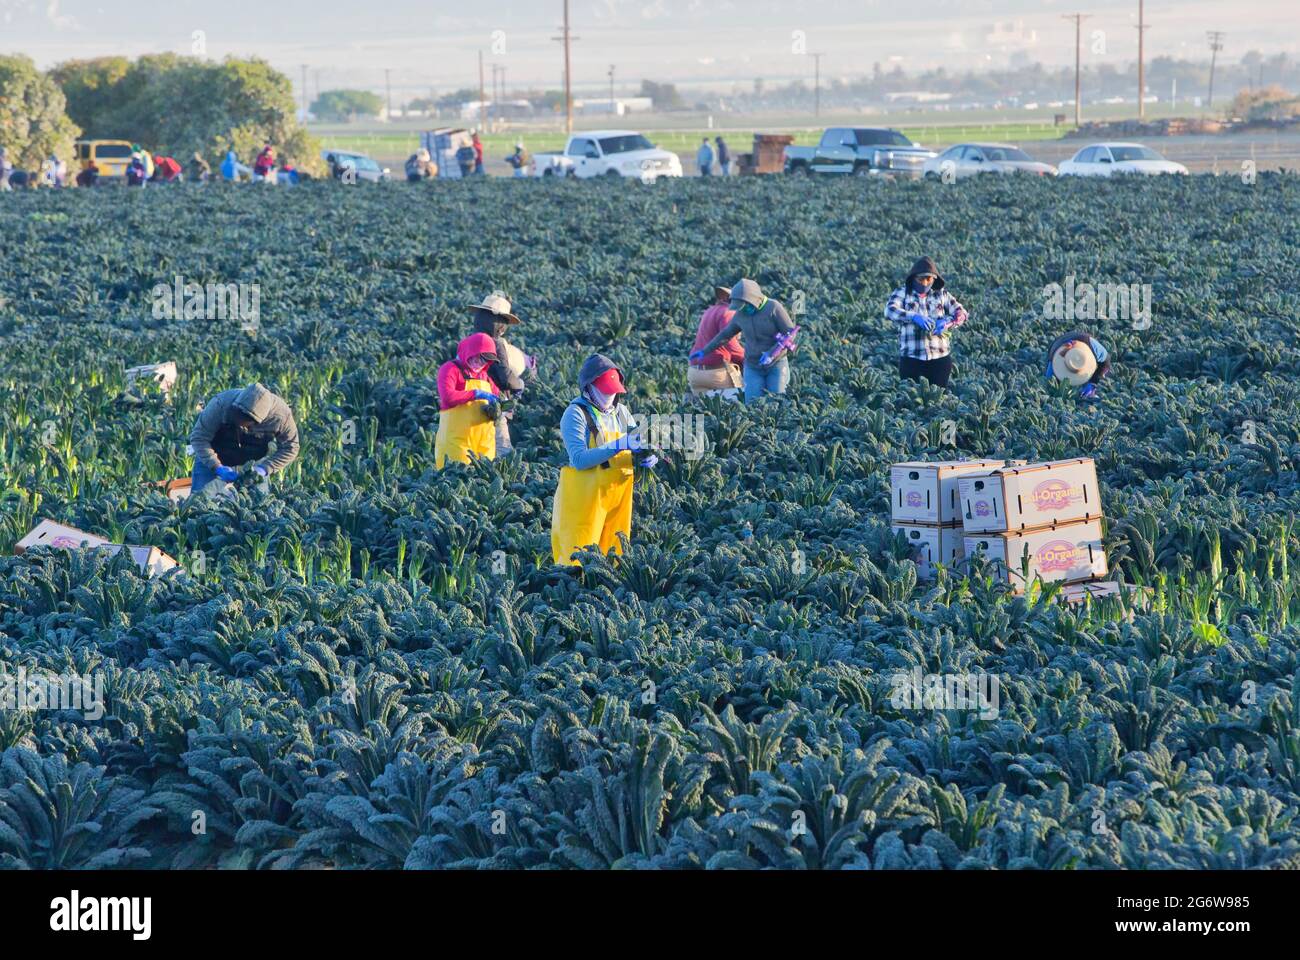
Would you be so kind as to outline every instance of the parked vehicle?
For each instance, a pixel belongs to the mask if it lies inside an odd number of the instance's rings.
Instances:
[[[983,173],[1022,173],[1051,176],[1057,175],[1057,169],[1049,164],[1035,161],[1023,151],[1011,144],[987,143],[966,143],[953,146],[923,164],[923,174],[928,179],[941,179],[946,175],[952,179],[960,179]]]
[[[126,168],[130,163],[132,155],[132,142],[121,140],[79,140],[74,143],[74,155],[78,172],[87,168],[92,160],[98,166],[98,180],[125,180]]]
[[[598,176],[635,178],[651,182],[661,177],[682,177],[682,167],[679,157],[670,151],[659,149],[642,134],[632,131],[611,130],[585,132],[571,135],[562,153],[547,152],[533,154],[528,174],[536,177],[567,176],[585,179]]]
[[[1188,174],[1187,168],[1181,164],[1165,159],[1161,154],[1141,144],[1113,142],[1093,144],[1079,150],[1071,159],[1060,164],[1059,175],[1092,176],[1110,176],[1114,174],[1139,174],[1146,175],[1169,174]]]
[[[338,162],[343,166],[354,170],[356,179],[371,182],[387,181],[390,177],[390,170],[379,166],[376,161],[364,154],[334,149],[326,149],[321,151],[321,157],[328,162],[331,157],[337,158]]]
[[[877,128],[856,128],[839,127],[826,129],[817,147],[786,146],[784,154],[785,173],[803,175],[824,174],[883,175],[910,177],[921,177],[923,164],[935,157],[935,153],[914,142],[896,130]]]

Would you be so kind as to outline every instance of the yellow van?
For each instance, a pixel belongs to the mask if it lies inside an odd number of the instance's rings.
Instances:
[[[120,140],[89,140],[75,142],[74,147],[78,170],[85,170],[92,159],[97,166],[101,178],[124,178],[132,156],[132,142]]]

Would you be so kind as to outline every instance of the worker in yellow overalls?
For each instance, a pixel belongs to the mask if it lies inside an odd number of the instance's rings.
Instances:
[[[488,368],[497,358],[493,339],[484,333],[475,333],[459,342],[456,359],[440,366],[437,378],[440,406],[439,424],[435,442],[435,467],[440,470],[448,460],[469,464],[471,454],[494,460],[496,453],[496,418],[499,413],[499,391],[488,374]]]
[[[647,451],[630,411],[617,398],[626,391],[621,371],[609,358],[594,354],[583,364],[579,377],[580,395],[569,404],[560,424],[569,464],[562,468],[553,508],[552,545],[554,563],[578,565],[572,554],[593,544],[603,553],[622,553],[618,535],[631,536],[634,464],[653,469],[658,459]]]

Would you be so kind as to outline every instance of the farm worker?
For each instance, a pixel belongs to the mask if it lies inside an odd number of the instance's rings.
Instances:
[[[729,399],[735,399],[742,385],[742,368],[744,352],[737,337],[733,337],[714,350],[705,354],[700,361],[691,361],[688,367],[688,385],[694,395],[707,395],[720,392]],[[730,288],[718,285],[714,290],[714,303],[704,311],[700,319],[693,349],[700,352],[732,320],[736,312],[729,307]]]
[[[730,290],[730,307],[735,312],[726,325],[705,344],[690,355],[692,364],[702,363],[706,357],[736,335],[742,332],[744,353],[743,382],[746,403],[756,401],[766,393],[785,394],[790,376],[788,354],[793,348],[798,329],[782,304],[764,295],[759,284],[751,279],[742,279]]]
[[[254,179],[263,182],[274,182],[272,176],[275,166],[275,154],[272,146],[268,141],[255,159],[253,170]]]
[[[525,390],[524,375],[530,372],[535,376],[536,357],[528,355],[506,339],[505,334],[509,326],[520,323],[519,318],[512,314],[512,303],[499,291],[486,296],[482,303],[470,306],[473,317],[473,332],[485,334],[492,338],[497,358],[488,366],[488,377],[496,387],[501,399],[507,399]],[[496,454],[505,456],[513,451],[509,430],[509,420],[514,414],[510,411],[504,411],[496,420]]]
[[[210,178],[211,172],[210,166],[200,153],[196,151],[193,156],[189,165],[191,182],[205,182]]]
[[[142,188],[145,186],[148,176],[143,159],[139,154],[134,154],[126,170],[126,181],[128,186],[138,186]]]
[[[476,159],[476,151],[473,144],[464,144],[456,151],[456,159],[460,172],[462,178],[468,178],[474,171]]]
[[[967,316],[965,309],[945,288],[945,282],[931,257],[922,257],[915,262],[904,284],[890,295],[884,310],[885,318],[895,323],[899,329],[900,355],[900,377],[907,379],[925,379],[939,387],[946,387],[951,374],[952,362],[949,332],[966,322]]]
[[[697,153],[697,164],[700,170],[701,175],[706,177],[711,175],[714,156],[711,146],[707,137],[705,137]]]
[[[517,178],[527,176],[527,170],[530,160],[528,152],[526,151],[522,142],[516,142],[514,153],[510,157],[506,158],[506,162],[514,169],[514,176]]]
[[[145,169],[145,175],[146,179],[153,176],[155,166],[152,154],[137,143],[132,145],[132,152],[133,156],[138,154],[142,158]]]
[[[172,183],[181,182],[182,169],[180,165],[175,159],[168,156],[160,156],[155,159],[155,170],[151,179],[160,183]]]
[[[562,467],[553,507],[552,532],[553,561],[560,565],[577,565],[572,554],[585,547],[596,545],[602,553],[623,551],[617,535],[631,536],[634,455],[647,451],[630,412],[617,398],[626,391],[622,371],[608,358],[597,353],[584,361],[579,374],[580,395],[569,404],[560,422],[569,465]],[[650,453],[638,465],[652,469],[658,459]]]
[[[1111,366],[1107,350],[1097,339],[1084,332],[1074,332],[1059,337],[1049,346],[1046,376],[1069,383],[1080,388],[1080,398],[1092,400],[1096,398],[1100,382],[1109,371]]]
[[[720,135],[715,138],[716,146],[716,152],[720,175],[727,176],[730,174],[730,154],[729,149],[722,136]]]
[[[421,147],[418,151],[410,156],[405,163],[405,171],[409,182],[416,182],[436,175],[436,165],[432,162],[430,154],[426,148]]]
[[[87,163],[86,167],[79,172],[76,178],[76,184],[80,187],[94,187],[97,183],[100,169],[92,158]]]
[[[286,158],[276,175],[276,180],[278,184],[291,186],[296,185],[300,182],[300,176],[292,159]]]
[[[222,176],[226,181],[238,182],[242,175],[251,173],[249,168],[239,162],[233,149],[228,151],[225,159],[220,168]]]
[[[189,438],[195,457],[191,492],[196,494],[216,478],[230,484],[243,475],[264,478],[289,466],[299,455],[299,435],[293,413],[287,403],[260,383],[220,392],[205,404]],[[274,455],[268,456],[272,440],[275,444]]]
[[[485,173],[484,164],[484,147],[480,139],[478,132],[474,131],[472,135],[472,142],[475,155],[475,159],[474,174],[481,175]]]
[[[484,333],[473,333],[458,344],[457,359],[443,364],[439,369],[437,378],[440,407],[439,425],[435,440],[435,469],[442,469],[448,460],[463,463],[470,463],[470,454],[493,460],[496,454],[496,418],[499,412],[498,389],[489,377],[488,368],[498,359],[492,337]]]

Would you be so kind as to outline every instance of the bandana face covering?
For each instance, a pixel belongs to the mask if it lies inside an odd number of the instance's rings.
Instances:
[[[615,394],[605,394],[593,386],[588,386],[587,395],[596,405],[602,411],[607,412],[612,408]]]

